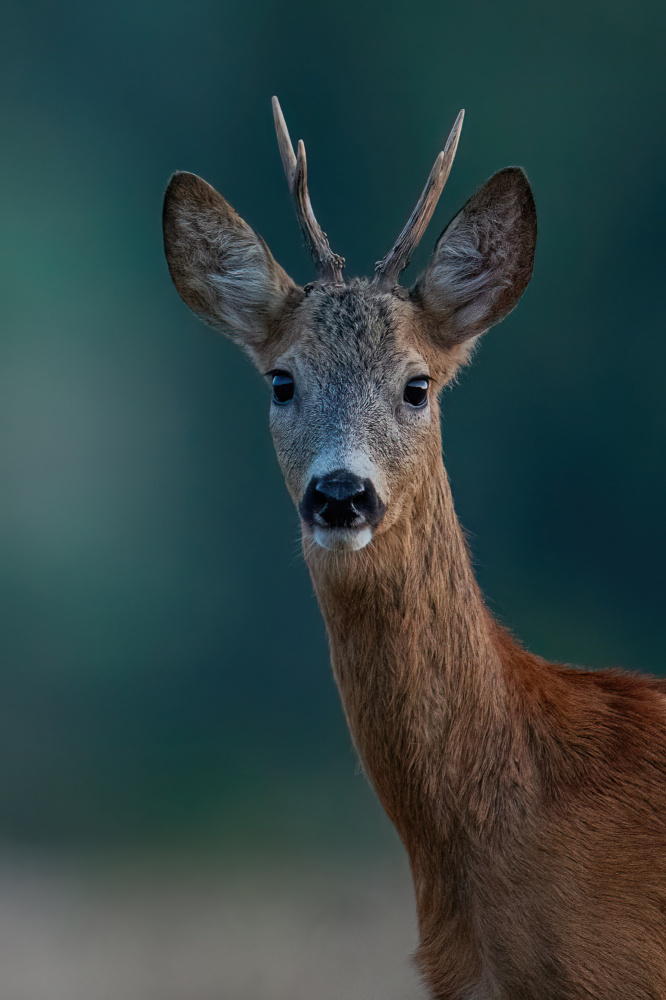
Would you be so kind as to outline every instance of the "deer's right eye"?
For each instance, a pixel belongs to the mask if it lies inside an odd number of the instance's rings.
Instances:
[[[295,386],[293,378],[286,373],[279,372],[274,374],[272,379],[273,399],[275,403],[282,404],[287,403],[293,398]]]

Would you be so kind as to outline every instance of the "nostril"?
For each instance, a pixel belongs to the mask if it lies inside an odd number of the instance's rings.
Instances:
[[[353,508],[356,512],[358,512],[367,506],[368,495],[366,490],[362,490],[355,494],[350,501]]]

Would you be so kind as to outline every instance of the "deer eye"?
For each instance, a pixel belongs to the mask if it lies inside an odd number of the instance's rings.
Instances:
[[[410,405],[416,407],[421,407],[425,405],[428,395],[428,387],[429,381],[425,378],[416,378],[409,381],[406,385],[404,391],[404,401]]]
[[[295,386],[293,378],[285,372],[278,372],[273,375],[272,381],[273,395],[273,401],[281,405],[293,399]]]

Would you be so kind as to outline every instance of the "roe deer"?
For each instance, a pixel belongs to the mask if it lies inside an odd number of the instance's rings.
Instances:
[[[652,1000],[666,997],[666,682],[615,672],[587,672],[547,662],[525,650],[493,619],[477,586],[442,462],[438,392],[469,359],[477,339],[514,308],[531,278],[536,238],[536,212],[528,179],[519,167],[500,170],[476,192],[439,237],[427,268],[409,290],[397,282],[433,211],[451,167],[462,123],[461,113],[405,228],[370,280],[342,280],[343,259],[333,253],[311,210],[303,143],[295,154],[278,103],[273,101],[280,150],[302,231],[318,269],[319,279],[302,289],[276,263],[264,242],[208,183],[189,173],[175,173],[168,187],[164,210],[165,248],[171,275],[181,297],[198,316],[242,347],[272,384],[271,431],[286,484],[300,515],[304,553],[327,628],[332,664],[354,743],[367,773],[409,856],[416,896],[420,944],[415,958],[431,996],[440,1000]]]

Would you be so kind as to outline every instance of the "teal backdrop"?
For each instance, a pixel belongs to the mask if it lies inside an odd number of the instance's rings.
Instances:
[[[329,669],[324,631],[299,550],[297,520],[282,483],[267,430],[268,390],[237,350],[197,322],[179,299],[168,276],[161,243],[161,196],[175,168],[202,174],[264,236],[278,260],[301,283],[314,276],[291,207],[273,133],[269,97],[278,93],[293,137],[307,141],[312,202],[335,250],[347,256],[349,274],[369,273],[403,226],[459,108],[467,110],[458,156],[436,215],[409,274],[416,275],[442,226],[489,174],[511,163],[525,166],[534,187],[540,227],[534,278],[517,311],[486,338],[473,366],[444,398],[444,448],[459,515],[467,530],[481,582],[493,610],[533,650],[560,661],[662,672],[665,664],[666,340],[663,317],[666,207],[666,6],[653,0],[563,0],[559,4],[342,0],[337,3],[210,0],[128,2],[11,0],[3,5],[0,51],[1,518],[0,839],[9,844],[71,847],[210,844],[216,849],[380,850],[393,836],[356,764]]]

